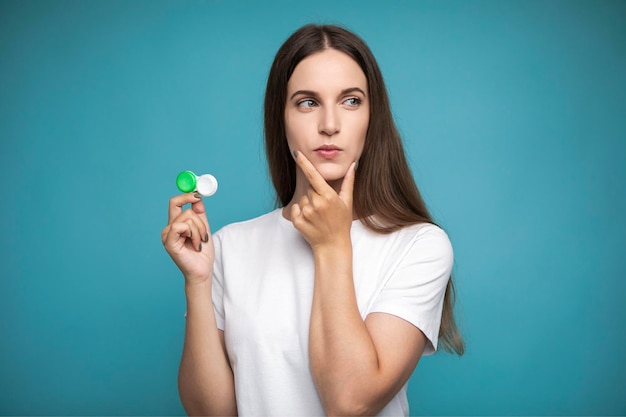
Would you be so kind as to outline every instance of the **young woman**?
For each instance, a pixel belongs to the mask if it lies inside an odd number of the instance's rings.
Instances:
[[[265,136],[267,157],[280,208],[255,219],[226,226],[212,237],[202,201],[194,194],[184,194],[169,200],[169,223],[161,233],[164,246],[185,277],[187,308],[186,332],[178,386],[183,404],[189,414],[216,415],[408,415],[406,384],[422,355],[435,352],[439,340],[444,349],[462,354],[464,347],[452,316],[453,287],[450,278],[454,255],[447,234],[434,224],[412,178],[391,113],[381,72],[370,50],[358,36],[340,27],[307,25],[294,33],[278,50],[268,78],[265,100]]]

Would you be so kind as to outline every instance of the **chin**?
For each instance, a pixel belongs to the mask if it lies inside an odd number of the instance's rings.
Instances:
[[[347,170],[347,166],[344,170],[343,167],[334,167],[330,169],[324,169],[324,167],[317,168],[318,169],[323,178],[328,182],[331,182],[343,179]]]

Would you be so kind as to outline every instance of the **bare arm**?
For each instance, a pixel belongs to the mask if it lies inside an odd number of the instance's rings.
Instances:
[[[171,198],[169,208],[169,221],[162,233],[162,240],[166,250],[184,275],[187,304],[187,318],[183,353],[179,371],[179,393],[184,407],[189,415],[237,415],[233,376],[226,353],[223,334],[217,327],[211,298],[214,252],[213,241],[202,201],[189,193]],[[183,210],[183,206],[191,202],[191,209]]]
[[[291,218],[294,225],[311,245],[315,263],[315,282],[309,333],[309,353],[313,377],[328,415],[374,415],[381,411],[398,392],[411,375],[426,345],[426,338],[420,330],[403,319],[383,313],[373,313],[363,320],[358,310],[353,280],[350,230],[352,219],[352,189],[354,181],[354,164],[350,167],[344,178],[339,194],[331,188],[304,155],[298,154],[295,161],[305,174],[311,186],[306,196],[291,207]]]
[[[211,288],[208,284],[186,285],[187,311],[187,318],[183,353],[179,371],[179,392],[184,408],[189,415],[237,415],[233,376],[227,357],[224,344],[224,336],[222,331],[217,329],[214,311],[211,301]]]
[[[387,405],[407,381],[417,364],[427,341],[421,331],[408,322],[398,317],[382,313],[370,314],[364,322],[358,310],[353,284],[351,248],[345,250],[317,250],[315,255],[316,265],[315,286],[310,329],[310,351],[311,369],[326,410],[329,415],[375,415]]]

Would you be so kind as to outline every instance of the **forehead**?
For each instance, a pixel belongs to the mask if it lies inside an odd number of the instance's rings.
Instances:
[[[292,74],[287,87],[288,91],[293,91],[301,89],[320,91],[358,87],[367,92],[367,80],[364,73],[356,61],[346,54],[340,51],[333,49],[326,49],[326,50],[313,54],[305,58],[297,65]]]

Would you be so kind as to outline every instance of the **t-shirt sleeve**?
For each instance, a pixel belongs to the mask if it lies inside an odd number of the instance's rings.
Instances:
[[[215,255],[213,272],[212,293],[212,300],[215,313],[216,323],[219,330],[224,330],[225,319],[223,298],[224,294],[223,266],[222,263],[222,235],[219,231],[212,236],[214,245]]]
[[[453,264],[453,250],[447,234],[437,226],[428,224],[423,226],[407,238],[406,249],[397,251],[400,258],[369,312],[381,312],[394,315],[411,323],[422,331],[428,340],[423,355],[428,355],[436,352],[445,291],[449,280]]]

